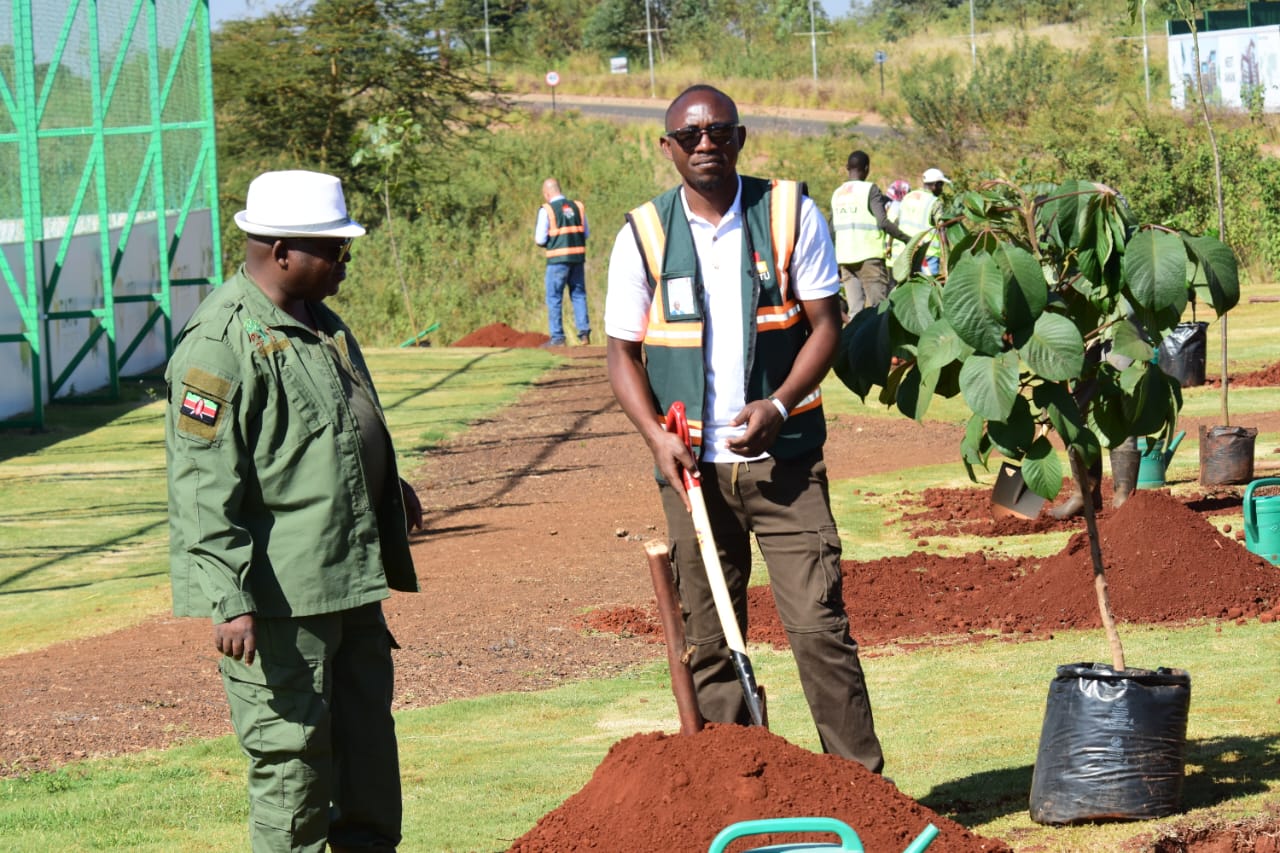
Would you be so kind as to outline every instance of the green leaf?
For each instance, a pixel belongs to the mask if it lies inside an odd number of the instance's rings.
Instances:
[[[1035,432],[1035,423],[1028,401],[1020,395],[1015,401],[1010,416],[1002,421],[988,421],[988,432],[997,449],[1008,458],[1019,458],[1028,450],[1033,441]]]
[[[1032,400],[1039,409],[1046,414],[1053,429],[1068,445],[1077,440],[1077,436],[1085,427],[1084,419],[1077,402],[1065,382],[1037,384],[1032,393]]]
[[[867,308],[859,312],[842,330],[833,371],[841,381],[864,402],[873,387],[885,384],[890,362],[889,335],[889,319],[887,314],[881,314],[874,308]]]
[[[1023,479],[1031,490],[1042,497],[1052,500],[1060,491],[1063,481],[1063,468],[1061,461],[1052,444],[1047,437],[1042,436],[1035,439],[1023,460],[1022,469]]]
[[[1140,231],[1131,239],[1126,247],[1122,265],[1130,296],[1137,305],[1154,310],[1185,304],[1187,291],[1186,269],[1187,253],[1182,241],[1178,236],[1165,231],[1153,230]]]
[[[1221,316],[1235,306],[1239,299],[1239,288],[1238,265],[1234,254],[1230,248],[1212,236],[1191,237],[1186,235],[1184,242],[1199,266],[1200,270],[1196,277],[1195,286],[1197,294],[1214,308],[1216,315]]]
[[[1045,309],[1048,299],[1048,287],[1043,270],[1035,256],[1025,249],[1015,245],[1003,245],[992,256],[1005,275],[1004,313],[1008,329],[1015,330],[1030,328]]]
[[[985,468],[990,454],[990,441],[985,430],[985,419],[975,413],[966,420],[965,433],[961,443],[962,458],[969,470],[970,478],[975,480],[971,466],[979,465]]]
[[[1070,319],[1055,313],[1043,313],[1035,323],[1033,334],[1020,351],[1022,357],[1034,373],[1049,381],[1060,381],[1074,379],[1080,376],[1084,361],[1084,341],[1075,325]]]
[[[976,354],[967,358],[961,369],[960,378],[962,396],[972,411],[985,419],[1002,421],[1008,418],[1018,396],[1019,360],[1016,352],[1008,352],[995,357]]]
[[[1126,318],[1117,322],[1112,329],[1112,351],[1116,354],[1135,361],[1149,362],[1155,355],[1155,351],[1151,344],[1142,338],[1140,330],[1133,322]]]
[[[918,343],[918,357],[921,370],[936,373],[954,361],[963,361],[973,352],[973,348],[965,343],[945,319],[936,319],[920,336]]]
[[[899,411],[919,422],[923,421],[933,397],[938,373],[924,373],[917,367],[904,374],[898,386],[896,400]]]
[[[913,279],[891,290],[889,297],[894,317],[903,329],[917,336],[921,335],[942,313],[942,302],[938,286],[924,279]]]
[[[1004,350],[1003,335],[1005,331],[1003,321],[1004,277],[994,259],[988,255],[965,255],[953,266],[942,292],[943,315],[963,341],[980,353],[993,355]]]

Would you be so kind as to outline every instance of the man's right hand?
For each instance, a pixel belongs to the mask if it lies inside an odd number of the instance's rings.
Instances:
[[[253,613],[246,613],[225,622],[214,625],[214,646],[222,654],[242,661],[247,665],[252,665],[256,654],[255,617]]]

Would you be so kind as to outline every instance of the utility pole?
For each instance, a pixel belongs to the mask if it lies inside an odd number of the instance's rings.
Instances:
[[[1149,55],[1145,9],[1147,0],[1141,0],[1141,17],[1143,36],[1143,53],[1144,75],[1146,94],[1146,101],[1149,108],[1151,101],[1150,77],[1149,68]]]
[[[972,64],[975,71],[977,66],[975,17],[974,8],[974,0],[969,0],[970,24],[971,46]]]
[[[796,33],[792,35],[809,36],[811,43],[812,65],[812,75],[816,87],[818,80],[818,67],[816,41],[816,36],[829,34],[829,31],[816,31],[816,25],[815,0],[809,0],[809,5],[811,24],[809,33]]]
[[[651,81],[651,97],[656,98],[656,80],[654,71],[653,52],[653,30],[651,18],[650,4],[650,0],[645,0],[646,30],[645,29],[647,39],[649,68]]]

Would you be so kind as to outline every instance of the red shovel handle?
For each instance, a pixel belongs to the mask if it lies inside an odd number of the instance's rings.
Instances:
[[[665,419],[665,427],[667,432],[675,434],[692,453],[692,445],[685,406],[682,401],[675,401],[670,406]],[[697,483],[691,473],[681,465],[683,483],[686,490],[692,489]]]

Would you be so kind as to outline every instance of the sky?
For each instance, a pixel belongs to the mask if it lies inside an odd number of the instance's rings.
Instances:
[[[209,0],[209,4],[212,24],[216,28],[223,20],[232,20],[259,15],[285,4],[288,0]],[[820,4],[831,18],[843,17],[849,12],[850,0],[820,0]]]

